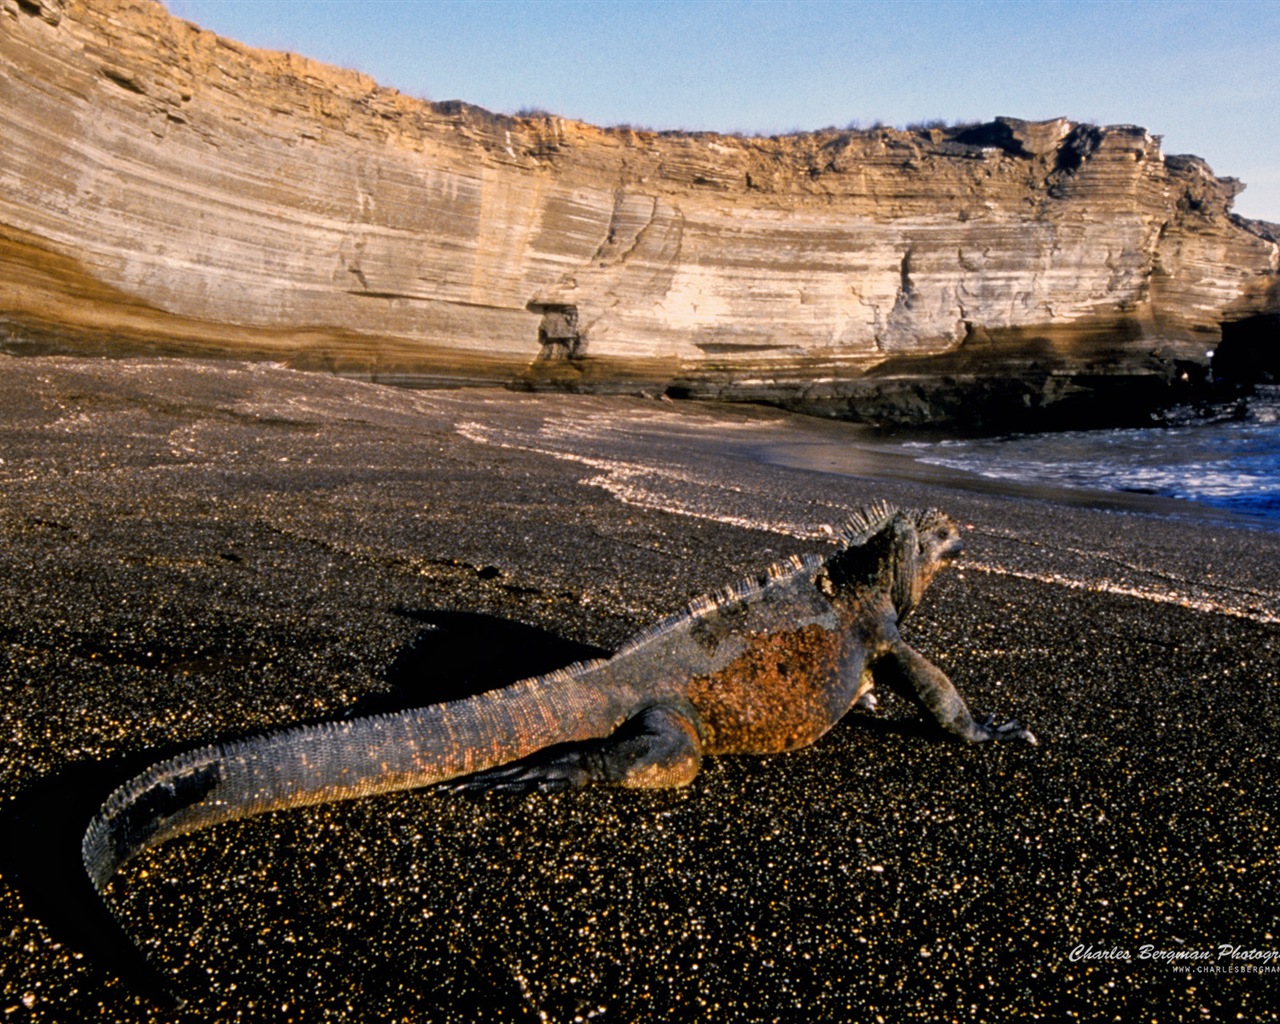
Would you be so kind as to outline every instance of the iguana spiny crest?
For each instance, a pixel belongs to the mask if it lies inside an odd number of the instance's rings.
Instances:
[[[879,502],[852,515],[839,535],[840,549],[826,560],[826,573],[834,592],[860,585],[889,594],[900,623],[914,610],[936,573],[962,550],[963,544],[958,527],[950,517],[938,509],[902,510],[886,502]]]

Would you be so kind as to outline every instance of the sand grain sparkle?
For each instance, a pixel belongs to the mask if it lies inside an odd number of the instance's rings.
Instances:
[[[796,552],[821,549],[822,527],[873,497],[944,508],[965,521],[971,570],[942,574],[904,633],[949,674],[976,711],[1020,718],[1042,745],[966,748],[918,730],[906,706],[885,696],[878,716],[853,715],[808,749],[771,757],[711,758],[688,791],[594,791],[522,798],[406,793],[231,822],[171,842],[124,869],[109,892],[129,930],[190,999],[183,1011],[166,1012],[135,999],[44,912],[32,858],[6,856],[0,872],[0,1010],[19,1021],[479,1020],[756,1021],[1059,1019],[1073,1011],[1093,1020],[1275,1019],[1274,974],[1208,974],[1138,958],[1138,949],[1280,948],[1280,823],[1273,797],[1280,704],[1278,537],[1258,532],[1061,507],[956,488],[954,480],[880,482],[752,461],[745,452],[764,435],[795,439],[810,428],[780,413],[690,405],[697,431],[680,428],[683,406],[575,396],[399,391],[272,367],[157,360],[0,359],[0,767],[8,845],[74,842],[74,824],[124,771],[172,749],[286,724],[457,696],[542,660],[611,648],[690,599]],[[1150,597],[1161,577],[1171,592],[1238,598],[1235,615]],[[629,491],[592,482],[604,463],[629,466]],[[1070,958],[1075,948],[1132,950],[1130,960]],[[53,881],[75,858],[47,863]],[[484,423],[479,441],[456,426]]]

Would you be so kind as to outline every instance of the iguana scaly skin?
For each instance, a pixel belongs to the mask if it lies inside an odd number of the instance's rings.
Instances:
[[[957,525],[944,513],[901,511],[882,502],[852,516],[831,556],[792,557],[760,576],[693,602],[687,610],[640,634],[609,659],[587,662],[457,702],[317,726],[300,726],[246,741],[209,745],[158,764],[113,792],[88,828],[81,845],[85,868],[100,893],[123,862],[171,837],[219,822],[282,808],[329,802],[449,782],[457,789],[550,790],[601,782],[630,787],[681,787],[696,777],[703,754],[774,753],[806,746],[825,734],[856,702],[868,705],[871,687],[879,681],[910,697],[946,731],[969,742],[1008,737],[1037,742],[1016,720],[999,726],[975,720],[945,674],[905,643],[897,631],[939,568],[962,548]]]

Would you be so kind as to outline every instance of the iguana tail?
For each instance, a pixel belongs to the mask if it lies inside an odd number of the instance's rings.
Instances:
[[[203,747],[157,764],[113,791],[88,827],[82,842],[83,865],[100,894],[118,868],[136,855],[172,837],[220,822],[278,809],[336,801],[425,786],[514,761],[553,744],[607,736],[636,709],[592,680],[590,663],[452,703],[327,724],[300,726],[265,736]]]

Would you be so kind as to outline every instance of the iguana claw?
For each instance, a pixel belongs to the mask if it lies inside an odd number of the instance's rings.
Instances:
[[[1033,746],[1038,744],[1038,740],[1032,732],[1021,725],[1016,719],[1012,719],[1000,725],[995,725],[995,716],[989,713],[983,721],[974,723],[984,735],[980,739],[1021,739]]]
[[[581,788],[593,780],[593,775],[584,765],[582,752],[570,751],[552,759],[536,756],[531,760],[476,773],[449,781],[435,787],[438,792],[459,793],[495,792],[520,795],[534,792],[549,793]]]

